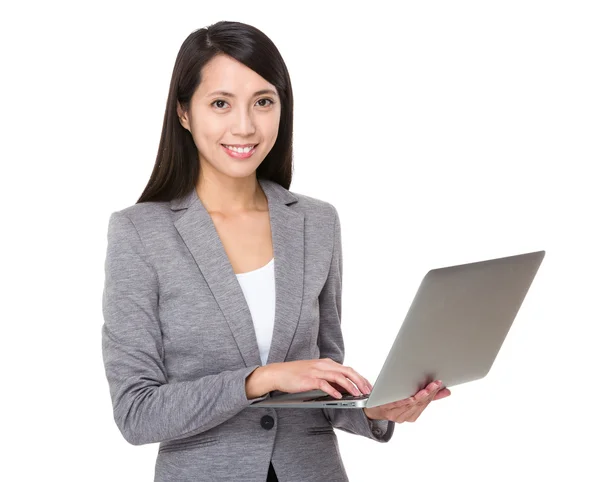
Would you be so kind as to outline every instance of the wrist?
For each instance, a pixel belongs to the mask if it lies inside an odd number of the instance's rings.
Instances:
[[[250,399],[257,398],[265,395],[269,392],[274,390],[272,379],[272,370],[271,365],[272,364],[259,367],[250,374],[246,379],[245,389],[247,398]]]
[[[363,407],[363,411],[368,419],[373,421],[378,420],[372,413],[368,411],[369,409],[365,407]]]

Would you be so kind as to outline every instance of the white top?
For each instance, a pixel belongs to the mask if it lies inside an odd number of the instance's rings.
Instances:
[[[236,275],[245,297],[251,313],[257,338],[261,361],[263,365],[266,365],[271,344],[274,325],[275,303],[275,288],[274,265],[274,257],[267,265],[249,272],[237,274]],[[375,434],[380,436],[386,432],[389,425],[388,420],[374,420],[368,419],[369,425]]]
[[[262,267],[252,271],[236,274],[252,316],[262,364],[266,365],[270,348],[274,326],[275,304],[275,288],[274,265],[274,257],[269,263]]]

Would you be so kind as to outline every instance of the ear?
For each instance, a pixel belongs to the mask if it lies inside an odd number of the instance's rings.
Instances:
[[[183,110],[178,100],[177,105],[177,114],[180,122],[183,127],[187,130],[191,132],[187,112]]]

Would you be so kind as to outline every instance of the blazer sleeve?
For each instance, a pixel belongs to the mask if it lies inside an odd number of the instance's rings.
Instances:
[[[145,254],[143,243],[135,226],[126,214],[114,211],[109,218],[107,254],[105,264],[105,281],[102,302],[104,321],[101,332],[103,360],[111,396],[114,419],[124,438],[133,445],[138,445],[185,438],[208,430],[224,422],[255,401],[266,399],[268,393],[253,399],[246,399],[245,380],[259,365],[219,373],[188,381],[169,383],[164,363],[161,327],[158,311],[159,301],[159,290],[157,273]]]
[[[333,206],[334,216],[334,238],[331,264],[327,280],[319,296],[320,320],[318,343],[320,350],[320,358],[329,358],[343,365],[344,355],[344,345],[341,327],[342,291],[343,258],[342,254],[341,231],[339,216],[337,210]],[[394,432],[395,422],[386,420],[372,420],[368,418],[362,409],[338,409],[322,408],[325,415],[334,427],[350,433],[361,435],[379,442],[389,442]]]

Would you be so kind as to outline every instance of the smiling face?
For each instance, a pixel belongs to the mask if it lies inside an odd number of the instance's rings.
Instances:
[[[281,112],[281,103],[275,87],[255,72],[236,60],[224,54],[219,54],[205,65],[201,74],[202,81],[193,95],[187,113],[178,104],[178,116],[183,127],[190,131],[199,153],[201,171],[212,171],[236,178],[251,176],[270,151],[276,142]]]

